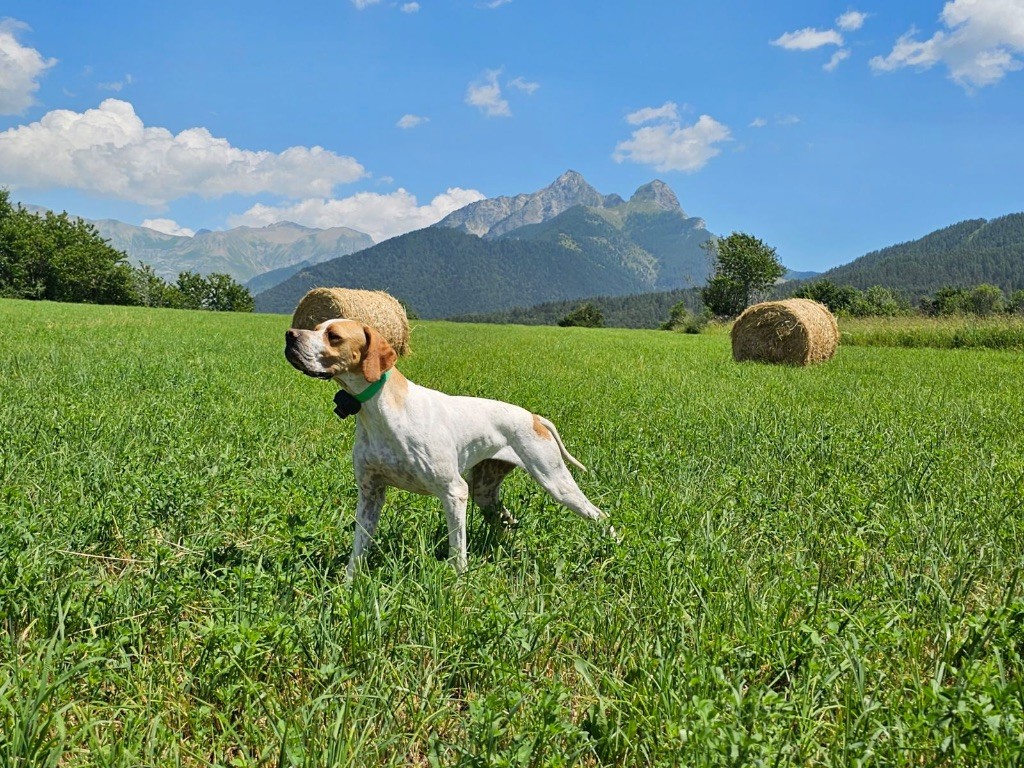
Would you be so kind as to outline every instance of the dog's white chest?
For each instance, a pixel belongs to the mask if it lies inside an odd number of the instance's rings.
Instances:
[[[436,495],[448,479],[439,482],[439,477],[448,473],[439,472],[438,457],[431,452],[430,446],[416,441],[390,439],[389,435],[374,435],[360,429],[352,452],[357,474],[374,477],[393,487],[416,493]]]

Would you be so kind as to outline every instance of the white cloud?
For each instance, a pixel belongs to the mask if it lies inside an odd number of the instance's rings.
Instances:
[[[465,102],[478,108],[488,117],[501,116],[512,116],[508,101],[502,97],[501,87],[498,81],[501,70],[486,70],[481,78],[468,85]]]
[[[195,231],[189,228],[183,227],[173,220],[164,218],[156,218],[152,219],[147,219],[141,222],[141,226],[147,228],[169,235],[173,235],[191,237],[195,235]]]
[[[367,233],[377,242],[434,224],[453,211],[484,198],[483,194],[476,190],[453,187],[433,198],[429,204],[418,206],[416,197],[401,188],[389,194],[362,192],[343,199],[307,199],[290,205],[272,206],[258,204],[241,214],[229,217],[228,225],[232,227],[245,225],[259,227],[286,220],[313,227],[323,228],[345,226]]]
[[[359,10],[362,10],[369,6],[380,2],[380,0],[351,0],[353,5]]]
[[[839,29],[846,31],[855,31],[860,29],[863,25],[868,15],[865,13],[851,10],[839,16],[836,20],[836,24]]]
[[[126,86],[132,84],[133,79],[131,74],[127,74],[123,80],[97,84],[97,88],[100,90],[119,92]]]
[[[540,83],[526,81],[523,77],[517,77],[508,83],[508,85],[526,93],[531,96],[540,87]]]
[[[928,40],[917,40],[917,29],[912,29],[897,40],[890,54],[872,58],[869,65],[877,72],[891,71],[907,67],[915,67],[921,70],[929,69],[939,63],[945,64],[952,80],[968,90],[993,84],[1001,80],[1008,72],[1020,70],[1024,65],[1019,57],[1024,53],[1024,0],[954,0],[946,3],[940,17],[946,29],[938,31]]]
[[[367,174],[361,164],[351,157],[339,155],[320,147],[291,147],[281,152],[243,150],[232,146],[226,139],[215,137],[205,128],[191,128],[174,135],[165,128],[145,126],[129,102],[108,98],[97,108],[78,113],[67,110],[52,110],[37,122],[0,132],[0,181],[12,187],[35,188],[70,188],[152,205],[161,205],[192,193],[208,199],[230,194],[252,195],[265,192],[296,198],[311,194],[330,195],[336,185],[357,180]]]
[[[791,114],[782,116],[776,118],[776,124],[784,126],[794,125],[801,122],[801,117]]]
[[[659,171],[675,171],[694,172],[704,167],[710,159],[721,153],[716,144],[732,139],[729,128],[707,115],[701,115],[695,124],[684,128],[676,120],[640,128],[633,132],[631,138],[618,144],[613,155],[614,160],[621,163],[625,160],[652,166]]]
[[[828,45],[842,46],[844,42],[842,35],[833,29],[821,30],[810,28],[806,28],[792,32],[785,33],[770,44],[790,50],[811,50]]]
[[[828,62],[823,65],[823,69],[830,72],[835,70],[842,61],[848,58],[851,54],[850,50],[846,48],[842,48],[833,53],[833,54]]]
[[[0,114],[19,114],[35,103],[34,95],[39,87],[39,79],[45,71],[57,63],[56,59],[43,57],[37,50],[23,45],[17,40],[17,33],[28,29],[27,25],[12,19],[0,19]]]
[[[429,122],[430,118],[425,116],[421,116],[410,114],[405,114],[397,121],[396,126],[403,129],[410,129],[426,122]]]
[[[407,2],[402,5],[400,9],[403,13],[414,13],[419,11],[421,7],[418,2]]]
[[[490,9],[494,9],[502,6],[512,2],[512,0],[489,0],[486,2],[480,3],[478,7],[482,7]]]
[[[756,117],[749,125],[749,127],[756,128],[762,128],[769,124],[767,120],[761,117]]]
[[[627,115],[625,120],[632,125],[639,125],[648,122],[659,120],[679,121],[678,107],[676,103],[667,100],[661,107],[649,107],[638,110]]]

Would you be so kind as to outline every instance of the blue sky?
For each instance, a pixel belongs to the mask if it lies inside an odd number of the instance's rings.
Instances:
[[[601,191],[626,195],[655,177],[668,182],[689,214],[702,216],[713,232],[747,231],[769,242],[792,269],[821,269],[966,218],[996,216],[1024,209],[1024,0],[976,0],[834,3],[808,0],[602,3],[522,0],[339,0],[301,3],[181,1],[175,4],[6,0],[0,20],[0,181],[18,199],[92,218],[110,217],[179,232],[290,219],[312,226],[350,226],[383,237],[418,228],[473,199],[535,191],[572,167]]]

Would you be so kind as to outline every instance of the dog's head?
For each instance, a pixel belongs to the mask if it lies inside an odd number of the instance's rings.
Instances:
[[[393,367],[397,359],[397,353],[376,329],[352,320],[344,319],[332,319],[321,323],[311,330],[292,328],[286,331],[285,358],[296,368],[307,375],[318,378],[330,379],[346,373],[359,373],[370,383],[380,380],[382,373]]]

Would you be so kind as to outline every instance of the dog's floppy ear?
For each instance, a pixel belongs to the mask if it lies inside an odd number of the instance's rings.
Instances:
[[[364,324],[363,328],[366,338],[366,347],[363,353],[362,364],[362,370],[364,378],[371,383],[378,381],[383,373],[393,367],[397,359],[397,353],[376,329]]]

